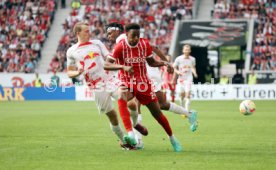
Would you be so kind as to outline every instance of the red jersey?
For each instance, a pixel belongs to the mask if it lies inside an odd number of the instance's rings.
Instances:
[[[150,80],[148,77],[147,73],[146,64],[146,58],[152,57],[153,56],[152,52],[152,48],[150,45],[148,40],[143,38],[141,38],[136,46],[130,46],[127,41],[126,39],[122,39],[119,43],[118,42],[114,48],[114,49],[112,57],[115,59],[117,64],[128,66],[132,66],[134,71],[134,72],[133,76],[123,70],[119,70],[119,77],[122,82],[130,82],[131,79],[135,82],[149,82]]]

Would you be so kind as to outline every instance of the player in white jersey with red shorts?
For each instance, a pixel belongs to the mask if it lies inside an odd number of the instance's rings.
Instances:
[[[100,40],[90,40],[90,33],[88,25],[81,23],[77,23],[74,27],[74,34],[78,37],[78,42],[72,46],[67,50],[67,73],[70,78],[76,77],[82,74],[84,75],[85,81],[88,87],[93,91],[95,99],[96,104],[100,113],[106,114],[109,119],[111,128],[113,132],[117,135],[120,141],[122,147],[126,147],[126,149],[133,149],[125,144],[123,133],[118,121],[117,114],[112,104],[112,97],[116,99],[118,96],[118,89],[120,82],[117,77],[110,73],[104,70],[104,59],[110,54],[104,45]],[[142,126],[135,123],[134,126]]]
[[[197,79],[197,75],[195,65],[196,64],[195,59],[194,57],[190,56],[191,50],[191,49],[190,45],[184,45],[183,48],[183,55],[178,56],[175,60],[174,63],[175,73],[173,83],[175,80],[177,75],[178,77],[178,81],[177,81],[180,87],[181,97],[181,105],[186,107],[185,108],[188,110],[190,109],[190,105],[191,101],[190,102],[191,91],[191,87],[193,83],[193,74]],[[185,100],[185,106],[184,103],[184,98]]]

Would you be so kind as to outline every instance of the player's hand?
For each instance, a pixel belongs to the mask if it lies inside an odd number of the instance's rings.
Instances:
[[[131,76],[134,72],[133,67],[131,66],[123,66],[123,70],[131,74]]]
[[[180,72],[181,71],[175,70],[175,73],[178,75],[182,76],[184,74]]]
[[[80,68],[78,69],[79,75],[83,73],[84,71],[84,69]]]
[[[195,78],[199,78],[198,77],[197,73],[196,75],[194,75]]]
[[[168,64],[167,68],[167,72],[171,74],[174,73],[174,69],[171,64]]]

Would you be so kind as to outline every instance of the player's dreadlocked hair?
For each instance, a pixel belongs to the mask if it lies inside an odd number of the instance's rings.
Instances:
[[[126,32],[130,31],[131,29],[140,30],[140,28],[139,24],[133,23],[129,23],[131,24],[126,25],[125,30],[126,28]]]
[[[124,32],[124,29],[122,24],[115,22],[111,22],[113,23],[108,23],[110,24],[106,25],[106,32],[108,32],[108,30],[114,28],[115,29],[119,29],[119,30],[121,33]]]

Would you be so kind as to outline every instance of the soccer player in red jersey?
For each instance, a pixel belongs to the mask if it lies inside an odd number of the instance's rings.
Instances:
[[[113,55],[108,57],[105,64],[105,70],[119,70],[119,77],[121,81],[121,85],[119,91],[119,96],[118,103],[120,115],[126,129],[128,133],[128,143],[132,145],[136,144],[129,114],[130,114],[127,108],[127,100],[130,98],[135,96],[140,103],[147,106],[152,115],[164,129],[168,135],[171,143],[175,151],[178,152],[182,150],[181,146],[177,139],[174,136],[169,123],[167,119],[161,111],[157,98],[153,90],[151,81],[148,77],[146,66],[146,62],[153,67],[159,67],[164,66],[169,64],[162,61],[157,61],[153,58],[152,49],[147,39],[140,38],[140,25],[132,23],[126,26],[126,34],[127,38],[122,40],[116,44],[114,48]]]

